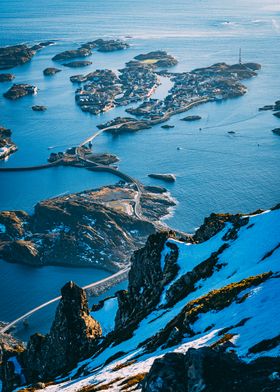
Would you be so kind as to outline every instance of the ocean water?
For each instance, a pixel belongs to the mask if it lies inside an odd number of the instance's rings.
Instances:
[[[238,62],[238,53],[241,46],[244,61],[260,62],[262,68],[257,77],[245,82],[249,91],[244,97],[217,103],[208,103],[191,110],[187,114],[198,114],[203,117],[198,123],[188,123],[179,120],[184,114],[173,117],[168,123],[175,125],[174,129],[162,129],[160,125],[137,133],[114,137],[106,133],[95,140],[94,149],[98,152],[112,152],[120,157],[120,169],[146,184],[165,185],[179,203],[166,223],[173,227],[190,232],[202,223],[205,216],[212,212],[247,212],[260,208],[268,208],[279,202],[279,166],[280,138],[270,131],[279,126],[280,121],[269,112],[259,112],[258,108],[279,99],[280,29],[280,5],[278,1],[242,0],[233,1],[207,0],[177,0],[172,2],[165,0],[144,0],[140,2],[124,0],[89,0],[42,0],[38,3],[30,0],[11,0],[0,4],[0,46],[25,42],[31,43],[52,39],[57,43],[38,52],[29,64],[11,70],[16,76],[15,82],[33,83],[39,87],[38,95],[11,102],[3,98],[2,94],[10,87],[10,83],[0,84],[0,123],[13,130],[13,138],[20,150],[7,161],[0,163],[3,167],[45,163],[50,151],[59,151],[76,144],[96,131],[96,125],[125,113],[122,107],[98,116],[85,115],[75,104],[74,94],[76,87],[69,80],[69,76],[102,68],[119,69],[137,54],[159,49],[167,50],[180,60],[174,71],[184,71],[222,61],[233,63]],[[54,168],[35,172],[1,173],[0,209],[24,209],[30,213],[38,200],[113,183],[119,180],[112,175],[71,168]],[[67,268],[58,269],[50,267],[36,270],[0,262],[0,286],[1,290],[0,319],[11,320],[42,301],[56,295],[63,282],[76,277],[78,272]],[[44,77],[42,70],[48,66],[58,66],[50,58],[60,51],[77,47],[80,43],[100,37],[120,37],[128,40],[132,47],[125,51],[105,54],[96,52],[88,59],[94,63],[81,71],[60,66],[63,71],[52,77]],[[177,175],[177,182],[167,185],[146,176],[152,172],[171,172]],[[79,275],[81,285],[99,277],[94,269],[91,276],[81,268]],[[30,107],[35,104],[48,106],[48,110],[43,113],[33,112]],[[13,300],[10,304],[2,299],[4,295]],[[35,294],[31,291],[32,285],[39,286]],[[161,95],[167,94],[163,86],[160,91]],[[229,135],[228,131],[235,131],[235,135]]]

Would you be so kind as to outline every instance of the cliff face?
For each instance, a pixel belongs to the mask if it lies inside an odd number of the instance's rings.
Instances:
[[[176,275],[178,268],[175,262],[178,256],[178,249],[176,245],[168,242],[168,238],[176,235],[172,232],[162,232],[150,236],[147,241],[145,247],[140,249],[133,254],[131,261],[131,268],[129,274],[129,285],[127,291],[118,292],[119,303],[119,307],[116,319],[116,329],[133,329],[145,316],[151,312],[158,303],[164,286],[172,280]],[[165,266],[162,270],[162,254],[165,246],[170,251],[166,253],[165,260]]]

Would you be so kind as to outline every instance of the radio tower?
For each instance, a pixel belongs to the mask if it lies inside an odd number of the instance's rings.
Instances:
[[[241,66],[242,62],[241,49],[240,47],[239,49],[239,63]]]

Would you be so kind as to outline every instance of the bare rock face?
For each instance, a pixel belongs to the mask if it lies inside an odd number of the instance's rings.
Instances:
[[[189,349],[186,354],[176,353],[169,353],[159,359],[155,360],[148,374],[144,380],[142,390],[144,392],[222,392],[226,391],[231,392],[246,392],[277,391],[279,386],[279,379],[274,379],[270,375],[279,370],[280,358],[261,358],[254,361],[249,364],[243,362],[234,354],[212,349],[207,347],[196,349]]]
[[[204,218],[204,222],[194,234],[193,239],[198,242],[202,242],[206,241],[210,238],[217,234],[221,230],[222,230],[227,222],[232,223],[234,227],[232,231],[232,235],[234,235],[234,229],[243,225],[247,224],[248,218],[243,217],[241,214],[231,215],[233,214],[219,214],[213,213],[209,215],[211,216]]]
[[[55,376],[74,367],[77,362],[89,356],[93,353],[98,341],[102,334],[101,325],[90,316],[85,291],[72,282],[68,282],[61,290],[62,298],[57,309],[54,321],[49,334],[45,336],[36,334],[31,337],[26,350],[22,356],[22,362],[26,371],[26,376],[27,380],[34,382],[41,379],[45,380]]]
[[[158,304],[164,285],[171,281],[176,276],[178,269],[176,262],[178,255],[178,249],[176,245],[169,243],[170,251],[165,257],[165,265],[163,270],[161,264],[161,255],[165,244],[168,238],[176,234],[171,232],[163,232],[150,235],[145,246],[134,253],[131,262],[132,265],[129,274],[129,282],[128,291],[122,291],[118,293],[119,307],[116,318],[116,330],[122,328],[131,332],[144,317]]]

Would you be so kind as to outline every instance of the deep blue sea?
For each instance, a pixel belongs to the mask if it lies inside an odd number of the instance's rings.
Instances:
[[[188,114],[199,114],[203,119],[198,123],[187,123],[180,120],[185,114],[174,117],[168,122],[176,127],[172,129],[162,129],[160,125],[137,133],[114,137],[105,133],[94,143],[95,151],[113,153],[120,156],[120,169],[146,184],[163,184],[146,176],[152,172],[173,172],[178,180],[167,188],[179,204],[167,222],[171,226],[187,231],[192,231],[201,224],[205,216],[212,212],[247,212],[260,208],[268,208],[279,202],[279,168],[280,138],[272,133],[272,129],[280,126],[280,121],[269,112],[259,112],[257,108],[280,99],[279,65],[280,61],[280,4],[278,0],[223,0],[147,0],[137,1],[129,0],[11,0],[0,3],[0,46],[21,43],[31,43],[53,39],[57,43],[38,52],[29,64],[11,70],[16,76],[15,83],[24,82],[38,85],[38,95],[11,102],[1,96],[10,87],[10,83],[0,83],[0,124],[13,129],[13,138],[20,150],[0,166],[14,166],[44,163],[50,152],[48,148],[58,151],[78,143],[96,130],[96,125],[125,113],[122,107],[98,116],[85,115],[75,104],[74,94],[76,86],[71,84],[68,77],[80,71],[62,67],[63,71],[50,78],[44,77],[42,70],[49,66],[57,66],[50,57],[63,50],[75,48],[81,43],[98,38],[110,37],[127,39],[132,47],[126,51],[111,53],[94,53],[89,59],[94,63],[80,73],[102,68],[119,69],[137,54],[159,49],[166,50],[180,60],[174,71],[188,70],[222,61],[233,63],[238,62],[238,51],[242,47],[243,61],[258,62],[263,66],[257,77],[245,82],[249,92],[241,98],[217,103],[209,103],[191,110]],[[52,267],[35,269],[0,262],[0,319],[11,320],[44,301],[58,294],[58,290],[66,280],[72,279],[83,285],[101,278],[101,271]],[[24,209],[30,213],[39,200],[65,193],[79,191],[114,183],[118,180],[112,175],[71,168],[55,168],[37,172],[1,173],[0,209]],[[33,112],[30,107],[35,104],[48,106],[48,110],[43,113]],[[230,136],[227,131],[236,131]]]

